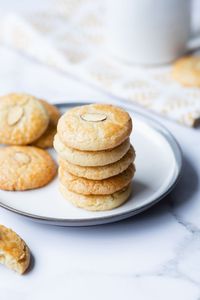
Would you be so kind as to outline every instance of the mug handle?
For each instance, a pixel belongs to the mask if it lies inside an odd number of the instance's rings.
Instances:
[[[197,50],[200,50],[200,34],[197,34],[197,35],[189,39],[188,43],[187,44],[187,48],[186,52],[188,53],[193,52]]]
[[[186,46],[186,52],[191,53],[189,52],[193,52],[197,50],[200,50],[200,33],[199,22],[198,23],[195,27],[194,32],[191,32],[191,35],[193,36],[190,37],[188,42]],[[195,10],[198,13],[200,8],[200,4],[199,0],[192,0],[190,6],[191,4],[191,12],[194,12],[190,15],[194,18],[194,17],[198,19],[196,20],[199,20],[199,13],[198,14],[198,16],[194,14]]]

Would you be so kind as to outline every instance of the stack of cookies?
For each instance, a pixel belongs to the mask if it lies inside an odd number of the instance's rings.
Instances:
[[[59,181],[61,194],[76,206],[89,210],[95,211],[108,210],[119,206],[127,200],[131,192],[131,181],[135,172],[135,168],[133,163],[135,158],[135,153],[129,139],[132,128],[132,122],[129,114],[120,108],[111,105],[93,104],[74,108],[66,112],[60,119],[58,123],[57,132],[54,141],[54,146],[59,156]]]

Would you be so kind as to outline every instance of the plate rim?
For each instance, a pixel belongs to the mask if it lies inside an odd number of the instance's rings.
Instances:
[[[29,213],[24,212],[18,209],[12,207],[1,202],[0,198],[0,207],[24,217],[32,220],[38,222],[52,225],[63,226],[75,227],[80,226],[91,226],[111,223],[119,221],[134,216],[147,209],[154,205],[164,198],[168,194],[170,193],[177,183],[180,178],[183,157],[182,152],[180,146],[175,138],[172,134],[166,127],[156,120],[138,111],[124,105],[123,107],[127,108],[130,112],[139,116],[139,118],[146,122],[146,124],[152,128],[166,139],[173,153],[176,162],[177,168],[177,172],[169,185],[165,191],[158,197],[149,203],[142,206],[136,209],[129,210],[129,211],[108,216],[99,216],[91,218],[77,219],[64,219],[56,218],[41,216]],[[59,108],[66,108],[84,105],[90,104],[93,102],[78,102],[58,103],[53,104]]]

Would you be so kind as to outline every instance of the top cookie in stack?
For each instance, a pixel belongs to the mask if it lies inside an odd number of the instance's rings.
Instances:
[[[129,138],[132,128],[132,122],[128,113],[116,106],[99,104],[93,104],[74,108],[66,112],[60,119],[58,123],[57,132],[54,142],[54,146],[59,155],[59,162],[60,166],[59,171],[60,189],[65,198],[69,200],[77,206],[90,210],[106,210],[114,208],[126,201],[130,194],[131,190],[130,183],[134,174],[135,170],[133,162],[135,158],[135,153],[133,148],[130,144]]]

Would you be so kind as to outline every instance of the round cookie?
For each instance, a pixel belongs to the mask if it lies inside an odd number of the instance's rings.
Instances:
[[[41,149],[35,147],[29,146],[13,146],[11,147],[4,147],[0,148],[0,189],[4,190],[13,191],[20,191],[38,188],[43,186],[49,183],[54,177],[56,175],[57,167],[55,163],[49,154],[45,151]]]
[[[75,193],[77,193],[85,195],[107,195],[112,194],[120,190],[126,186],[130,183],[133,177],[135,171],[135,167],[132,163],[126,170],[118,175],[106,179],[100,180],[91,180],[73,175],[68,172],[62,168],[60,166],[59,171],[59,178],[62,184],[67,187],[67,189]]]
[[[42,104],[35,97],[25,94],[9,94],[0,98],[0,144],[17,145],[24,145],[29,144],[40,137],[44,133],[47,128],[49,121],[49,116],[46,110]]]
[[[134,161],[135,157],[135,153],[133,147],[131,146],[130,148],[123,158],[116,162],[115,163],[104,166],[94,167],[84,167],[72,164],[66,160],[59,158],[59,164],[61,168],[74,175],[78,177],[81,177],[94,180],[100,180],[115,176],[121,173],[127,169],[130,164]]]
[[[94,152],[92,151],[81,151],[65,146],[61,141],[57,133],[54,139],[54,147],[55,149],[62,158],[68,161],[72,164],[75,164],[81,166],[94,167],[99,166],[103,166],[119,161],[127,152],[130,147],[130,140],[126,139],[122,144],[115,148],[108,150]]]
[[[187,56],[182,58],[181,58],[174,63],[172,71],[172,77],[177,81],[183,85],[185,86],[192,87],[200,87],[200,56]]]
[[[60,117],[60,111],[54,106],[43,100],[40,100],[40,101],[47,111],[49,115],[50,119],[48,127],[41,137],[31,144],[33,145],[40,148],[44,148],[42,149],[53,147],[53,143],[54,137],[57,131],[57,126],[58,120]]]
[[[19,273],[19,274],[23,274],[27,269],[29,265],[30,261],[30,252],[26,244],[15,232],[8,228],[2,225],[0,225],[0,254],[1,252],[0,259],[0,263],[3,264],[10,269],[11,269]]]
[[[66,199],[76,206],[90,211],[101,211],[110,210],[120,206],[121,205],[127,201],[131,193],[131,184],[119,191],[110,195],[85,195],[77,194],[68,190],[63,184],[60,184],[59,188],[61,193],[65,199]]]
[[[64,144],[69,147],[83,151],[98,151],[115,148],[123,142],[128,138],[131,132],[132,128],[132,122],[129,114],[122,109],[118,107],[112,105],[100,104],[92,104],[74,108],[66,112],[59,120],[57,129],[59,137]]]

